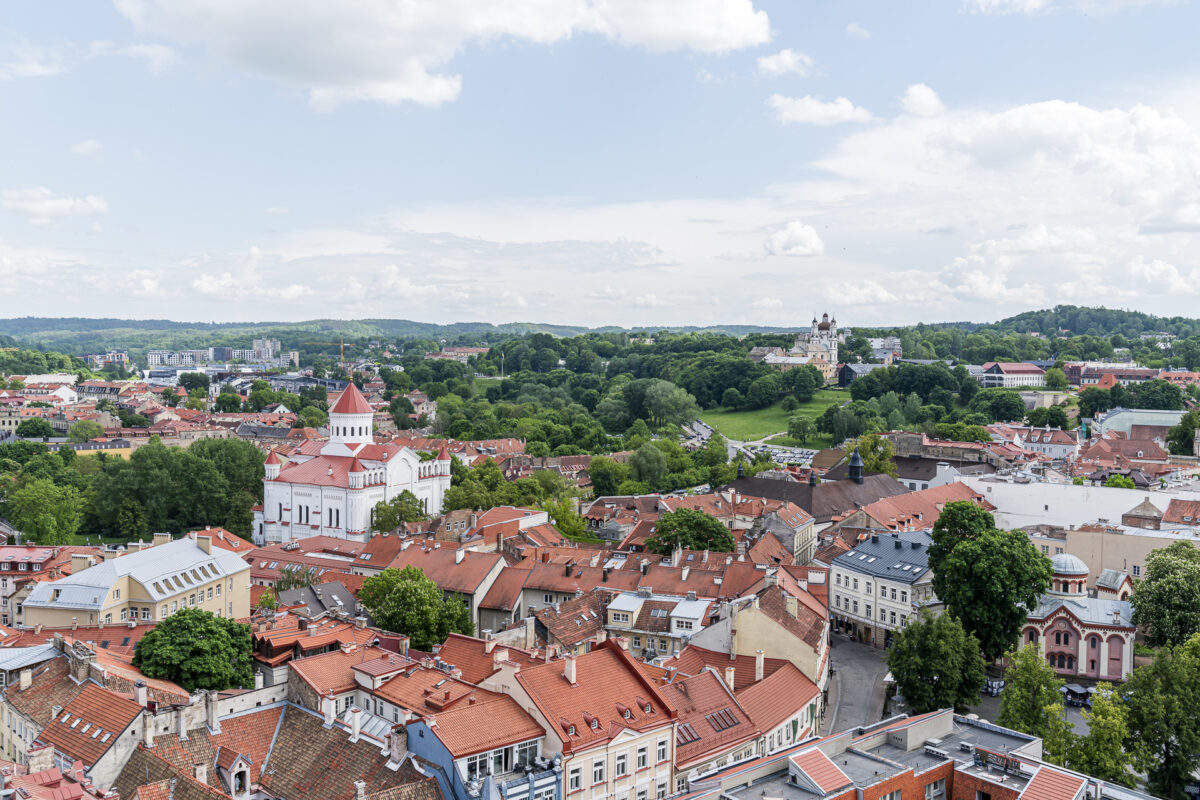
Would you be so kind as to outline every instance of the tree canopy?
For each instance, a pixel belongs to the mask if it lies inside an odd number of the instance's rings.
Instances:
[[[372,529],[379,532],[390,532],[397,529],[404,523],[421,521],[427,517],[423,503],[410,490],[405,490],[389,501],[380,501],[374,507],[374,520],[372,524]]]
[[[38,438],[53,437],[57,435],[48,421],[39,417],[30,417],[20,422],[16,428],[15,435],[22,438]]]
[[[1069,724],[1064,717],[1064,699],[1061,690],[1063,682],[1045,660],[1036,644],[1030,644],[1007,654],[1009,665],[1005,672],[1005,681],[997,723],[1044,739],[1044,755],[1055,764],[1065,763],[1070,737]]]
[[[173,681],[190,692],[200,689],[217,690],[253,687],[251,626],[198,609],[185,608],[158,623],[153,630],[148,631],[136,645],[133,662],[147,677]]]
[[[959,621],[948,613],[934,617],[923,611],[919,619],[908,625],[896,634],[887,656],[887,662],[899,689],[915,713],[923,713],[945,707],[964,707],[977,701],[980,688],[986,679],[985,665],[980,654],[978,639],[964,630]]]
[[[688,548],[694,550],[709,550],[717,552],[732,552],[735,545],[734,539],[728,529],[716,518],[702,511],[688,508],[682,508],[661,515],[646,545],[648,551],[660,554],[669,554],[677,548]]]
[[[103,427],[98,423],[92,420],[84,419],[72,424],[68,430],[68,441],[78,443],[88,442],[94,439],[103,437],[105,432]]]
[[[1153,551],[1147,559],[1145,574],[1135,586],[1131,599],[1133,610],[1132,621],[1142,630],[1147,644],[1153,647],[1181,644],[1200,631],[1200,551],[1190,541],[1177,541],[1165,548]]]
[[[413,648],[426,651],[436,644],[440,644],[452,632],[473,635],[474,627],[469,609],[460,597],[444,598],[441,589],[418,568],[411,565],[402,569],[390,568],[365,580],[359,598],[377,626],[386,630],[407,635]]]
[[[1038,599],[1049,587],[1052,573],[1050,561],[1037,551],[1023,532],[997,530],[991,514],[969,501],[956,501],[946,504],[933,528],[929,557],[934,593],[945,603],[947,610],[961,620],[965,628],[978,638],[985,658],[993,660],[1015,645],[1029,609],[1035,607]]]
[[[1200,765],[1200,715],[1196,711],[1200,706],[1200,634],[1181,645],[1161,648],[1152,663],[1135,669],[1122,689],[1127,698],[1129,739],[1125,748],[1132,753],[1137,768],[1147,773],[1149,790],[1159,797],[1183,800],[1185,786],[1191,782],[1193,773]]]

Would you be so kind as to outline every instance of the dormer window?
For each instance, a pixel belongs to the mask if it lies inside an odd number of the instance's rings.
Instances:
[[[577,736],[575,724],[574,726],[573,724],[568,727],[568,732],[567,730],[569,736]]]
[[[591,729],[595,730],[599,730],[599,719],[593,718],[590,725]]]
[[[648,714],[652,713],[652,709],[651,704],[647,703],[646,703],[644,707],[644,711],[647,715]]]

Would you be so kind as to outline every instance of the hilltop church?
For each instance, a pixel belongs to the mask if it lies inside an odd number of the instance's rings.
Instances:
[[[835,382],[838,363],[838,345],[845,342],[847,334],[845,330],[839,331],[836,318],[830,318],[829,313],[824,313],[820,321],[814,316],[811,325],[811,331],[799,333],[792,348],[784,353],[783,348],[759,347],[753,348],[750,354],[751,358],[773,366],[782,371],[805,365],[812,365],[820,371],[827,383]]]
[[[285,466],[273,452],[265,462],[264,505],[255,508],[253,537],[256,544],[271,544],[320,535],[360,541],[369,540],[375,504],[392,499],[407,489],[425,504],[427,513],[440,514],[444,495],[451,483],[451,458],[444,446],[435,461],[422,461],[416,451],[392,442],[376,443],[372,432],[373,410],[354,383],[350,383],[329,413],[330,440],[304,442],[291,455]]]

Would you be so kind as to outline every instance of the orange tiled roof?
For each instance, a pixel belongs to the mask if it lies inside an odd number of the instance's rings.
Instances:
[[[734,690],[738,692],[754,683],[755,671],[755,656],[738,655],[732,658],[728,654],[688,645],[676,656],[663,662],[663,667],[676,669],[683,675],[697,675],[707,667],[713,667],[719,674],[724,675],[724,670],[732,666],[735,670]],[[764,661],[764,677],[769,676],[790,662],[785,659],[766,657]]]
[[[705,670],[699,674],[661,687],[662,693],[678,712],[676,735],[675,769],[686,769],[696,763],[733,747],[758,735],[759,729],[714,671]]]
[[[290,668],[306,683],[322,696],[331,691],[335,694],[340,694],[354,690],[356,686],[353,667],[373,659],[387,656],[388,652],[376,647],[356,647],[352,649],[348,648],[290,661]]]
[[[737,692],[738,699],[755,724],[764,732],[769,732],[800,709],[816,699],[821,694],[816,684],[791,662],[786,662],[761,681],[749,685]]]
[[[462,757],[544,737],[544,729],[514,699],[506,695],[488,692],[472,702],[470,696],[466,703],[460,703],[453,708],[436,714],[433,718],[436,722],[435,733],[456,759]]]
[[[56,749],[91,766],[111,747],[117,743],[117,739],[142,712],[141,706],[95,684],[88,683],[38,735],[38,739],[53,745]]]

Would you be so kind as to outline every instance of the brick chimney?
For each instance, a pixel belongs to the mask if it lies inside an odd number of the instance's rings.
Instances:
[[[355,789],[355,800],[366,800],[367,796],[367,783],[360,779],[359,780],[355,780],[353,784]]]
[[[785,608],[788,614],[794,618],[798,616],[798,600],[794,595],[788,594],[784,594]]]
[[[194,763],[194,777],[197,782],[202,783],[207,783],[207,764],[200,762]]]

